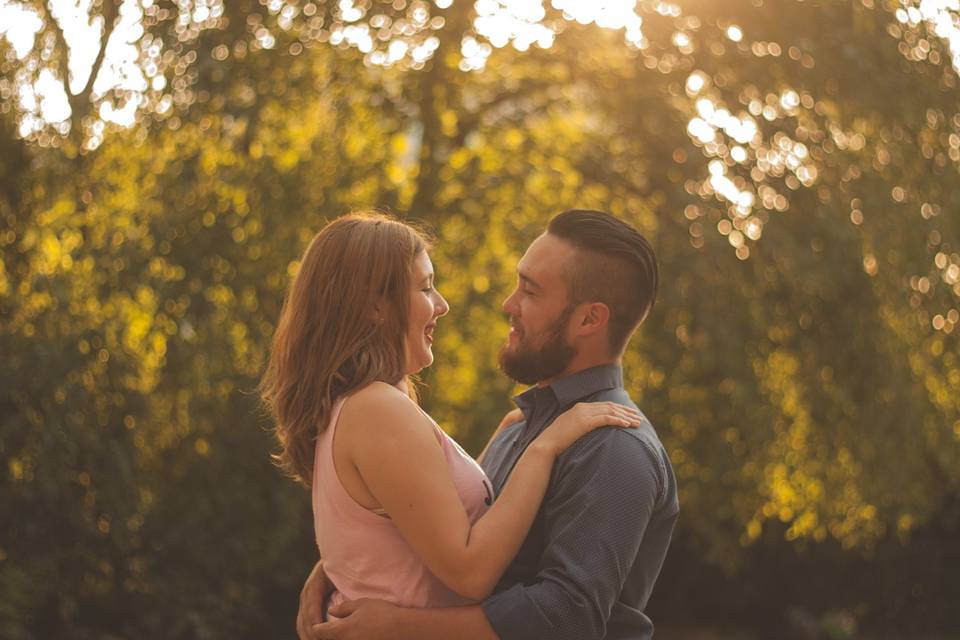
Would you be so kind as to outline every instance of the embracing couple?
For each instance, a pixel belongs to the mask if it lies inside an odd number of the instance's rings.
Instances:
[[[410,377],[432,363],[433,329],[450,308],[436,287],[426,237],[404,222],[379,214],[352,214],[334,220],[316,235],[305,253],[283,308],[260,390],[277,423],[282,466],[312,489],[315,532],[321,558],[303,586],[297,625],[300,639],[619,640],[651,638],[654,626],[643,612],[663,562],[678,512],[677,488],[669,459],[654,430],[624,389],[620,361],[629,339],[653,306],[658,284],[657,264],[649,243],[631,226],[602,211],[571,210],[555,216],[517,265],[518,286],[502,305],[510,320],[509,336],[499,355],[503,372],[531,388],[514,398],[518,408],[506,415],[476,462],[419,407]]]

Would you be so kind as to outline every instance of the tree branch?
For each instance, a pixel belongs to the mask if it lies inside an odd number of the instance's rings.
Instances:
[[[103,64],[109,41],[119,22],[119,12],[121,3],[117,1],[111,2],[104,0],[105,4],[104,12],[101,16],[104,21],[103,34],[100,48],[92,66],[85,87],[77,94],[89,98],[89,95],[92,91],[93,86]]]
[[[55,39],[60,68],[60,77],[64,90],[65,95],[70,99],[72,95],[70,89],[69,50],[63,31],[59,23],[53,16],[52,9],[49,2],[39,2],[37,7],[45,24],[48,29],[52,30]]]
[[[54,33],[60,69],[60,77],[71,111],[70,119],[72,135],[79,136],[83,119],[90,111],[93,86],[105,60],[107,45],[119,21],[120,1],[104,1],[103,17],[104,23],[100,46],[87,79],[82,89],[76,93],[72,92],[70,85],[70,52],[61,24],[54,18],[51,1],[36,3],[46,27]]]
[[[555,83],[548,80],[538,80],[528,79],[515,88],[507,90],[496,95],[476,109],[470,112],[461,119],[457,133],[453,139],[453,148],[462,147],[468,135],[478,130],[483,118],[493,110],[511,101],[532,96],[552,87]]]

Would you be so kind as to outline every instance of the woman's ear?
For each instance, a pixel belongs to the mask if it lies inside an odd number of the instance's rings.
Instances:
[[[381,325],[384,323],[384,312],[383,314],[384,305],[382,301],[377,301],[374,305],[373,309],[371,311],[371,319],[373,320],[374,324]]]

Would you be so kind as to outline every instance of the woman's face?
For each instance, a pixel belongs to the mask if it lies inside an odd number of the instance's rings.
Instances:
[[[412,287],[409,312],[409,328],[406,338],[407,374],[414,374],[433,363],[432,347],[433,331],[439,317],[445,315],[449,310],[449,305],[434,287],[434,274],[432,264],[426,251],[422,251],[415,257],[412,268]]]

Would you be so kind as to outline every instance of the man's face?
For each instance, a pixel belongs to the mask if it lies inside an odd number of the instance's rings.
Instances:
[[[502,307],[510,316],[510,331],[506,343],[501,349],[499,356],[500,367],[506,375],[523,384],[531,384],[548,380],[562,374],[567,368],[576,353],[567,336],[569,320],[575,306],[570,304],[565,277],[565,265],[574,260],[576,249],[560,238],[544,233],[532,243],[518,264],[518,286],[504,302]]]

